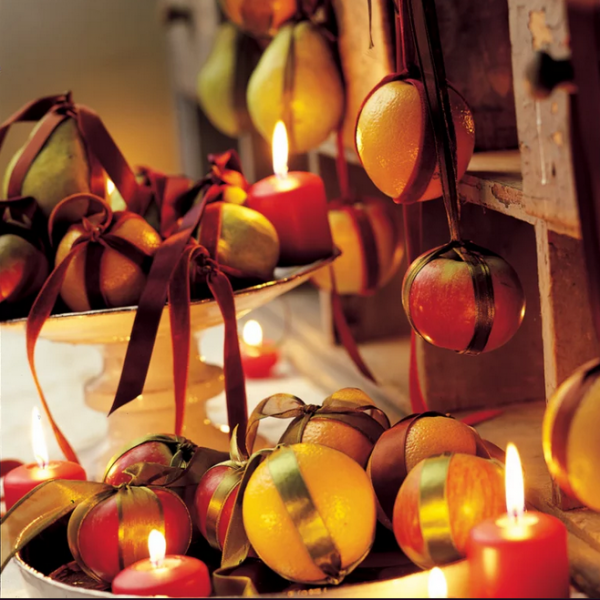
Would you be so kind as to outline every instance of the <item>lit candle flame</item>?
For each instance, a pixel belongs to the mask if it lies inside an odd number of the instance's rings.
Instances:
[[[507,447],[506,456],[505,477],[506,499],[507,511],[510,519],[518,522],[523,516],[525,509],[524,478],[519,454],[515,445],[510,442]]]
[[[115,189],[115,185],[111,179],[107,179],[106,188],[107,193],[107,197],[111,197],[110,196],[113,192]]]
[[[242,336],[245,343],[250,346],[261,346],[263,339],[263,334],[262,329],[259,323],[254,320],[249,320],[244,326]]]
[[[161,567],[164,561],[166,552],[166,540],[164,534],[154,528],[150,533],[148,539],[148,545],[150,560],[154,568],[158,568]]]
[[[275,175],[281,178],[285,178],[288,172],[288,139],[285,124],[281,120],[276,123],[272,140],[272,148],[273,168]]]
[[[429,573],[428,584],[428,598],[447,598],[447,583],[443,572],[438,567],[434,567]]]
[[[37,407],[34,407],[32,413],[32,422],[31,426],[32,444],[34,457],[38,465],[41,469],[45,469],[49,463],[49,459],[47,447],[45,440],[44,433],[41,421],[41,416]]]

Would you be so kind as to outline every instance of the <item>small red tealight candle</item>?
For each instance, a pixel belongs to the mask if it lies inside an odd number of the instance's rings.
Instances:
[[[130,596],[162,596],[186,598],[194,598],[207,597],[211,594],[211,580],[209,570],[203,562],[193,557],[178,555],[165,555],[166,549],[166,543],[164,535],[157,530],[152,530],[148,539],[150,558],[139,561],[131,565],[119,573],[112,582],[112,593]]]
[[[470,568],[471,595],[475,598],[568,598],[570,593],[569,564],[567,550],[567,532],[563,523],[552,516],[537,512],[525,512],[523,473],[518,453],[514,444],[508,444],[506,459],[506,490],[508,514],[498,519],[485,521],[472,530],[468,547],[468,557]]]
[[[308,172],[287,172],[288,144],[285,126],[280,120],[275,127],[273,138],[273,166],[275,175],[266,178],[254,184],[249,190],[246,205],[264,215],[273,225],[278,233],[280,245],[280,254],[279,265],[284,266],[304,265],[331,255],[333,251],[333,241],[329,223],[326,194],[322,179],[315,174]]]
[[[36,487],[43,482],[56,479],[85,481],[87,477],[85,471],[79,464],[69,461],[49,461],[48,454],[41,423],[41,416],[37,408],[34,408],[32,418],[32,440],[34,456],[37,462],[20,466],[8,472],[4,478],[4,498],[7,511],[11,509],[19,500]]]
[[[263,335],[261,326],[257,321],[251,320],[244,325],[242,336],[241,357],[245,376],[251,379],[261,379],[271,377],[272,370],[279,360],[279,352],[277,346],[272,342],[268,341],[263,341]]]

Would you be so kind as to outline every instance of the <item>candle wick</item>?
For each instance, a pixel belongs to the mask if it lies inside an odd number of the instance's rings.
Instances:
[[[285,181],[287,178],[288,170],[286,169],[284,170],[282,170],[275,173],[276,177],[281,181]]]
[[[153,568],[159,568],[163,566],[164,561],[164,557],[162,557],[156,560],[152,559],[151,560],[151,561]]]

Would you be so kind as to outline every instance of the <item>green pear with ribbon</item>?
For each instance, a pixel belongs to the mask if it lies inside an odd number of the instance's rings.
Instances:
[[[65,118],[52,132],[39,152],[32,161],[23,178],[19,191],[20,195],[34,197],[45,215],[49,216],[52,210],[61,200],[75,193],[90,191],[90,166],[85,145],[74,118]],[[2,191],[2,197],[9,197],[9,191],[16,167],[30,144],[43,129],[52,115],[48,115],[37,124],[27,142],[11,159],[4,176]]]

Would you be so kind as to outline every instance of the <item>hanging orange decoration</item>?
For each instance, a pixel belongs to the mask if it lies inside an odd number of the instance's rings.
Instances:
[[[220,0],[220,6],[231,21],[243,30],[256,37],[270,37],[274,35],[281,25],[292,18],[298,11],[297,0]]]
[[[416,81],[397,75],[384,78],[365,99],[357,120],[356,131],[356,149],[365,170],[375,185],[384,193],[400,203],[428,200],[442,196],[440,173],[422,89]],[[474,150],[475,134],[473,115],[465,100],[452,86],[448,86],[451,110],[456,138],[457,175],[459,179],[464,175]]]
[[[600,458],[600,438],[597,427],[600,413],[600,360],[595,360],[585,365],[566,380],[553,395],[547,404],[543,427],[543,443],[545,459],[551,473],[562,489],[593,510],[600,511],[600,479],[598,475],[598,462]]]
[[[511,266],[498,255],[468,242],[456,241],[427,252],[415,260],[406,273],[403,286],[403,305],[412,327],[423,339],[436,346],[468,354],[477,354],[493,350],[507,343],[519,329],[525,313],[525,296],[517,274]]]

